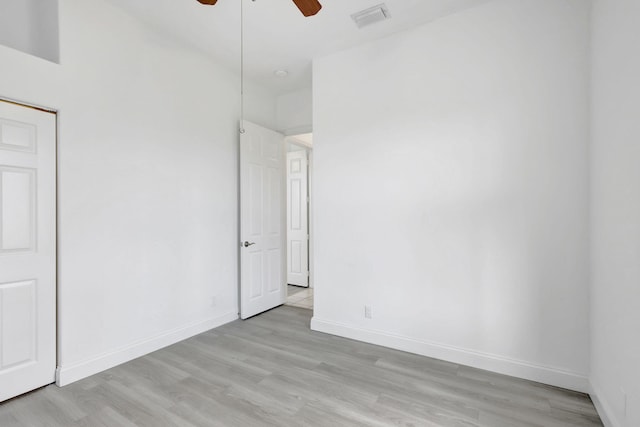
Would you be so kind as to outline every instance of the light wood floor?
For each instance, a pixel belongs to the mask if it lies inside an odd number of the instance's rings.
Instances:
[[[146,426],[150,427],[173,426],[459,426],[513,427],[522,426],[598,426],[602,425],[588,396],[544,385],[310,331],[309,326],[311,311],[293,307],[281,307],[244,322],[237,321],[63,388],[49,386],[0,405],[0,427],[84,426],[89,427]]]

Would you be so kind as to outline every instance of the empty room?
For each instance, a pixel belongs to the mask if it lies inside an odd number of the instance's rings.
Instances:
[[[639,427],[640,415],[640,3],[636,0],[0,0],[0,427],[318,426],[541,427],[586,426]]]

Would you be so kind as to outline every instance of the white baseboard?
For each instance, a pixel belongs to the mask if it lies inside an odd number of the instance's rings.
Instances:
[[[64,386],[147,354],[222,325],[238,319],[238,314],[235,312],[195,322],[160,334],[94,357],[66,365],[59,366],[56,370],[56,385]]]
[[[605,427],[620,427],[623,425],[618,422],[610,405],[599,387],[591,379],[590,386],[590,396],[593,403]]]
[[[320,319],[313,317],[311,321],[311,329],[317,331],[404,351],[451,362],[551,385],[585,393],[589,393],[589,383],[587,375],[553,367],[545,366],[487,353],[430,342],[425,342],[402,336],[375,330],[365,329],[348,325]]]

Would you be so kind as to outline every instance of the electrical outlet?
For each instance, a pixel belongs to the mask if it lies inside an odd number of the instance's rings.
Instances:
[[[213,308],[217,306],[217,297],[215,296],[213,297],[211,297],[210,302],[210,306]]]
[[[371,306],[365,305],[364,316],[368,319],[372,319],[372,310]]]

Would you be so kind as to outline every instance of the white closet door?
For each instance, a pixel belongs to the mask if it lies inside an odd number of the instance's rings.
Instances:
[[[287,153],[287,278],[288,284],[309,287],[309,262],[308,251],[309,247],[308,240],[309,236],[308,231],[308,163],[306,150]]]
[[[54,114],[0,101],[0,402],[48,384],[54,382],[56,363],[56,153],[56,120]]]

